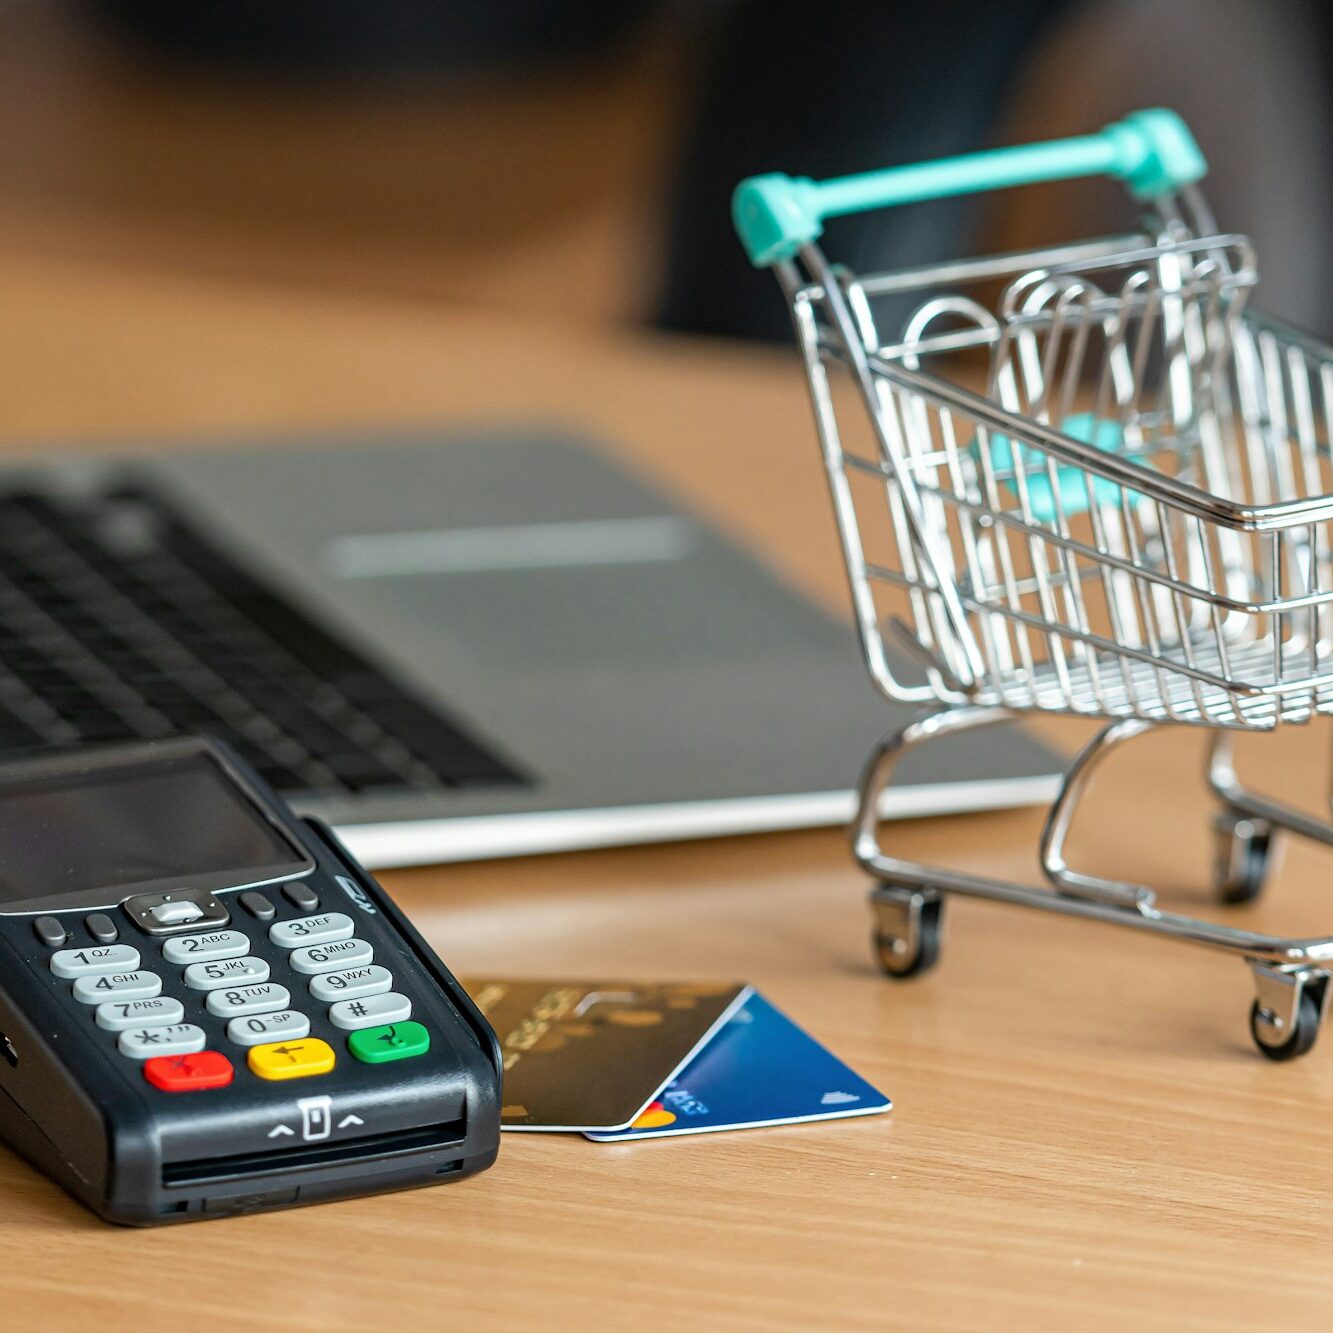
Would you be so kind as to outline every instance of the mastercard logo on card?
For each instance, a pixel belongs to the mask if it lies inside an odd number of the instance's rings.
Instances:
[[[666,1108],[661,1101],[653,1101],[633,1122],[631,1128],[637,1130],[662,1128],[676,1123],[677,1116]]]

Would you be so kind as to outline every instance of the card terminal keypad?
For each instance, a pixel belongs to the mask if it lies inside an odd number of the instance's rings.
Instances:
[[[358,1043],[342,1042],[357,1064],[373,1064],[428,1050],[429,1040],[410,1019],[414,1008],[410,997],[393,989],[396,979],[369,942],[356,936],[356,923],[348,912],[320,911],[321,897],[312,887],[283,885],[282,898],[298,914],[271,921],[266,931],[268,950],[256,951],[254,935],[238,928],[217,929],[206,920],[193,928],[181,912],[177,932],[139,947],[120,941],[74,947],[79,935],[54,918],[36,933],[44,943],[66,945],[48,955],[52,975],[71,984],[71,998],[92,1008],[95,1025],[114,1039],[117,1054],[142,1066],[147,1082],[164,1091],[201,1091],[230,1085],[224,1071],[227,1045],[248,1053],[236,1067],[269,1082],[319,1076],[335,1068],[340,1052],[313,1031],[312,1015],[324,1022],[329,1036],[357,1034]],[[278,915],[268,898],[250,891],[238,898],[256,923]],[[88,917],[82,923],[95,942],[104,923]],[[211,1037],[202,1022],[223,1022],[221,1039]],[[411,1042],[398,1041],[396,1023],[412,1029]]]

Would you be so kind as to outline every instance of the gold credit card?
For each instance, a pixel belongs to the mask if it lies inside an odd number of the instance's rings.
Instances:
[[[742,1004],[751,988],[737,983],[647,983],[618,980],[591,982],[473,978],[462,983],[498,1034],[504,1057],[502,1129],[531,1131],[612,1130],[627,1127]]]

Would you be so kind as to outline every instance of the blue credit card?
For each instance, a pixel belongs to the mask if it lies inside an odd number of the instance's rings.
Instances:
[[[612,1132],[587,1132],[588,1139],[605,1142],[756,1127],[873,1114],[889,1110],[891,1101],[755,992],[744,1004],[628,1129]]]

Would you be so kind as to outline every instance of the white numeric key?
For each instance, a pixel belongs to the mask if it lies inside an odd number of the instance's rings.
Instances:
[[[277,984],[270,983],[209,991],[205,1005],[210,1014],[229,1017],[265,1013],[285,1009],[290,1005],[290,994],[286,988]]]
[[[309,975],[360,966],[370,963],[374,956],[372,946],[364,940],[351,938],[326,944],[305,946],[294,950],[289,957],[294,971]]]
[[[297,1040],[308,1036],[310,1029],[310,1019],[303,1014],[288,1009],[261,1015],[233,1018],[227,1025],[227,1037],[237,1044],[249,1046],[276,1041]]]
[[[266,982],[270,975],[269,964],[263,959],[256,956],[247,956],[214,962],[202,962],[189,965],[184,971],[184,979],[187,986],[194,990],[209,991],[224,987]]]
[[[96,1023],[106,1030],[119,1031],[136,1027],[180,1024],[184,1018],[184,1006],[178,999],[160,995],[152,999],[123,1001],[111,1001],[100,1004],[95,1012]]]
[[[72,979],[83,976],[138,969],[141,959],[138,949],[125,944],[112,944],[75,950],[69,949],[59,950],[51,956],[50,965],[53,974],[63,979]]]
[[[250,947],[250,940],[239,930],[219,930],[200,934],[179,936],[168,939],[163,946],[163,957],[169,963],[181,965],[229,959],[246,955]]]
[[[354,922],[348,915],[341,913],[322,913],[273,923],[269,931],[269,937],[272,943],[284,949],[294,949],[300,946],[325,943],[350,938],[354,933]]]
[[[386,968],[376,964],[337,972],[324,973],[313,977],[310,983],[310,993],[313,998],[327,1002],[379,994],[390,990],[393,983],[392,973]]]
[[[145,970],[135,971],[82,976],[74,982],[73,991],[75,1000],[85,1004],[99,1004],[110,1000],[123,1001],[155,998],[160,994],[162,987],[161,977]]]

